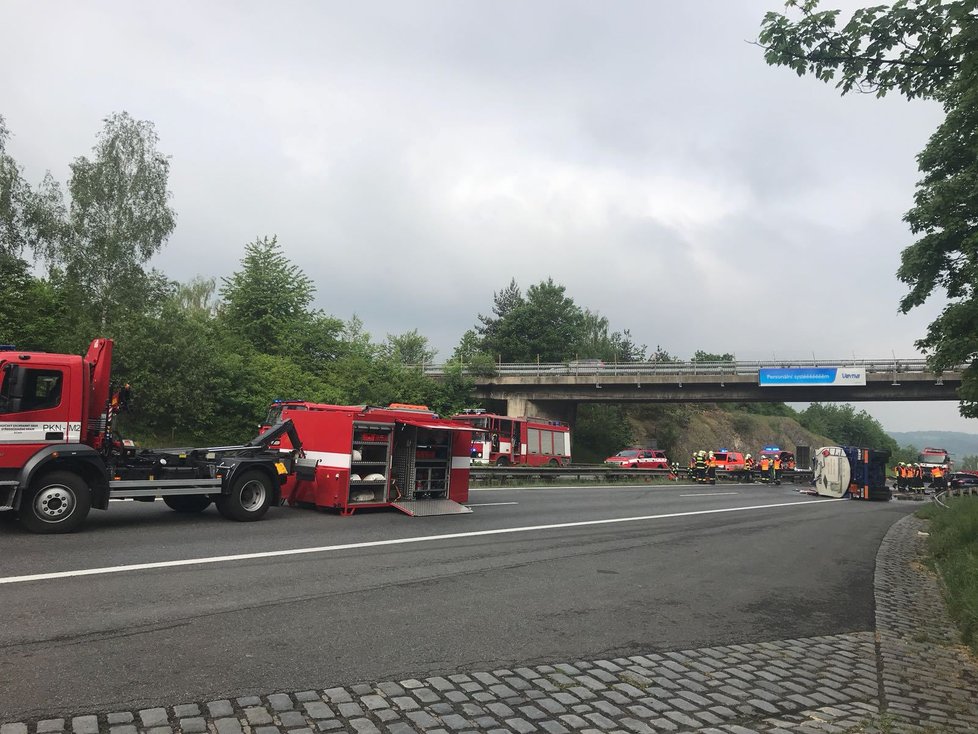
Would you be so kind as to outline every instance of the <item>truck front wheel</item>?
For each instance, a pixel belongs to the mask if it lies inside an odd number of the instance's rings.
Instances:
[[[162,497],[164,502],[169,508],[179,513],[192,514],[202,512],[210,506],[212,502],[211,498],[205,495],[175,495]]]
[[[216,503],[218,511],[226,518],[238,521],[253,521],[261,519],[266,512],[270,504],[273,492],[272,480],[262,471],[253,470],[244,473],[235,480],[230,493],[217,498]]]
[[[91,508],[91,491],[81,477],[68,471],[52,471],[35,480],[22,500],[18,515],[21,523],[31,532],[44,534],[67,533],[77,530],[83,523]]]

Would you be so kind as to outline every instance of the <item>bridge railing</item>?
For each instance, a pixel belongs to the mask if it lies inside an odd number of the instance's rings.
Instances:
[[[794,368],[861,367],[871,374],[890,374],[927,373],[931,372],[924,358],[909,359],[772,360],[768,361],[702,362],[670,362],[598,363],[572,361],[553,363],[495,363],[491,366],[484,364],[473,366],[455,362],[435,364],[411,365],[428,375],[437,376],[461,367],[463,374],[480,376],[507,375],[539,376],[642,375],[678,376],[699,375],[758,375],[761,368]],[[964,370],[964,365],[952,371]]]

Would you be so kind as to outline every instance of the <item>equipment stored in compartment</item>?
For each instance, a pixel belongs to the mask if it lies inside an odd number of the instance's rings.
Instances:
[[[298,460],[295,475],[289,478],[283,488],[283,499],[291,505],[306,505],[339,510],[342,515],[349,515],[362,508],[392,507],[411,515],[457,514],[471,512],[463,503],[468,500],[470,450],[473,427],[465,423],[442,419],[423,406],[394,404],[386,408],[362,406],[343,406],[295,401],[281,401],[271,406],[267,423],[291,420],[302,437],[305,458]],[[288,438],[283,437],[280,447],[284,450],[292,448]]]

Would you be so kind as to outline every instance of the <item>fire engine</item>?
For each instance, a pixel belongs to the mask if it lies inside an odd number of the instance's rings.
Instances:
[[[473,464],[486,465],[562,466],[571,463],[571,438],[568,424],[560,421],[531,417],[515,417],[490,414],[478,409],[472,409],[453,416],[452,420],[465,423],[485,434],[473,441],[470,452]]]
[[[949,454],[946,449],[929,447],[923,449],[918,456],[918,464],[920,465],[922,477],[926,480],[931,479],[931,473],[934,468],[941,468],[946,478],[953,470],[953,463]]]
[[[254,521],[264,516],[269,506],[278,501],[281,484],[290,470],[294,455],[270,451],[267,444],[284,434],[291,434],[296,451],[302,448],[292,424],[279,424],[246,445],[205,448],[137,450],[131,441],[122,441],[113,435],[113,418],[127,396],[124,389],[111,396],[110,379],[113,341],[95,338],[85,356],[16,351],[11,347],[0,348],[0,511],[15,512],[24,528],[37,533],[65,533],[80,528],[92,507],[106,510],[110,499],[125,498],[149,502],[160,496],[170,508],[183,513],[201,512],[214,502],[221,515],[237,521]]]
[[[363,508],[391,507],[413,516],[469,513],[467,508],[472,425],[440,418],[425,406],[393,404],[385,408],[364,406],[342,406],[289,400],[275,402],[268,412],[267,426],[291,420],[303,440],[304,458],[297,459],[295,473],[286,480],[282,497],[291,505],[307,505],[338,510],[344,516]],[[290,436],[283,436],[278,445],[285,450],[293,449]]]

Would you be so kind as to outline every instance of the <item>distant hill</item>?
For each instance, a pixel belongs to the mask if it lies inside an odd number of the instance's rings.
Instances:
[[[943,448],[949,451],[955,459],[960,460],[965,456],[978,455],[978,434],[948,431],[930,431],[896,432],[889,431],[889,435],[895,439],[901,447],[911,445],[919,449],[926,447],[934,447]]]

